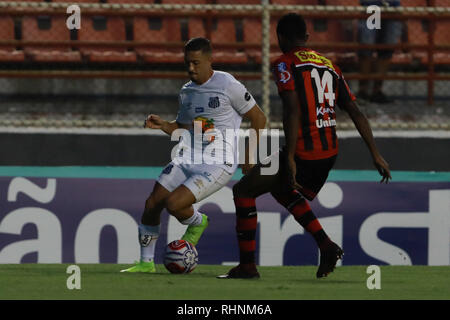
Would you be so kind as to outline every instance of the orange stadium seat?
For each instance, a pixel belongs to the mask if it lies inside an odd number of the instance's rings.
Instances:
[[[153,0],[107,0],[107,3],[120,4],[135,4],[133,3],[140,4],[149,4],[158,3],[157,1]]]
[[[136,49],[136,51],[143,61],[151,63],[183,63],[184,59],[182,49],[180,48],[169,48],[161,46],[161,44],[179,42],[181,41],[181,26],[178,18],[161,18],[153,17],[149,18],[145,17],[135,17],[133,23],[134,40],[143,43],[149,43],[146,45],[139,45]]]
[[[347,41],[344,38],[344,32],[340,21],[336,20],[321,20],[317,19],[313,20],[309,19],[306,19],[308,34],[309,32],[309,42],[338,42]]]
[[[244,32],[244,42],[253,44],[261,46],[262,37],[261,28],[261,20],[258,18],[247,18],[243,20]],[[281,51],[278,48],[278,42],[276,32],[277,19],[272,19],[270,23],[270,43],[271,47],[270,56],[270,61],[272,62],[281,55]],[[245,50],[250,59],[254,60],[256,63],[260,64],[262,61],[262,54],[261,47],[257,48],[250,48]],[[275,47],[277,49],[272,49]]]
[[[206,33],[205,26],[203,19],[199,18],[189,18],[188,20],[186,33],[183,28],[181,29],[182,33],[182,41],[186,41],[192,38],[197,37],[206,37]]]
[[[332,5],[349,6],[359,6],[360,4],[358,0],[325,0],[327,6],[328,5]]]
[[[256,5],[261,4],[261,0],[216,0],[212,0],[212,3],[219,4],[224,4],[241,5]]]
[[[421,45],[426,45],[428,42],[428,25],[426,21],[427,20],[411,19],[406,21],[407,29],[407,33],[408,43],[412,44]],[[426,50],[424,49],[412,49],[411,54],[413,59],[421,61],[423,63],[427,63]]]
[[[402,1],[401,5],[407,7],[415,7],[417,6],[422,7],[426,7],[427,5],[427,0],[409,0],[405,1]]]
[[[0,45],[0,62],[4,62],[23,61],[24,59],[24,55],[23,51],[16,50],[15,46],[11,45]],[[14,29],[14,21],[12,17],[4,17],[0,16],[0,41],[8,41],[15,40]]]
[[[440,45],[450,45],[450,36],[449,32],[450,28],[450,21],[446,20],[437,20],[436,25],[435,32],[434,36],[435,44]],[[437,64],[450,64],[450,51],[441,51],[434,54],[434,62]],[[450,1],[447,2],[450,4]]]
[[[450,7],[450,0],[435,0],[435,6],[438,7]]]
[[[82,22],[81,30],[78,30],[78,41],[91,41],[94,43],[100,43],[103,41],[126,41],[125,21],[120,17],[115,17],[96,16],[92,17],[86,17]],[[79,48],[82,55],[92,62],[136,62],[136,56],[135,52],[127,51],[127,46],[104,46],[80,45]]]
[[[72,3],[70,4],[83,3],[98,3],[102,1],[98,0],[55,0],[52,2]]]
[[[165,4],[206,4],[210,2],[207,0],[161,0],[160,3]]]
[[[319,5],[319,4],[318,0],[271,0],[270,2],[275,5]]]
[[[449,34],[450,26],[450,21],[446,20],[439,20],[436,22],[435,37],[434,35],[435,43],[438,44],[446,44],[450,45],[450,32]]]
[[[214,21],[211,32],[211,39],[213,47],[219,47],[213,50],[213,62],[220,64],[239,64],[247,62],[247,55],[243,52],[241,52],[236,49],[232,49],[222,48],[221,45],[235,44],[237,45],[238,43],[236,35],[237,32],[235,22],[232,18],[219,18]]]
[[[70,41],[70,32],[66,25],[66,17],[34,16],[25,16],[22,21],[22,40],[27,41],[40,41],[44,42],[49,41]],[[81,61],[81,57],[79,51],[72,51],[70,44],[59,44],[57,45],[43,45],[37,46],[29,45],[25,45],[24,48],[25,55],[30,57],[33,61],[46,62],[76,62]]]

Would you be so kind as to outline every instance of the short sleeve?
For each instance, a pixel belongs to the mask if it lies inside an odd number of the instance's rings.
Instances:
[[[252,107],[256,105],[256,102],[253,97],[248,91],[244,85],[235,79],[234,81],[231,81],[228,87],[228,93],[230,100],[231,105],[241,116],[248,112]]]
[[[351,91],[347,83],[344,78],[344,77],[341,72],[338,82],[339,84],[338,100],[337,103],[340,108],[345,105],[348,101],[352,101],[356,100],[356,98]]]
[[[280,58],[273,64],[272,69],[273,74],[276,85],[277,85],[278,91],[280,93],[284,91],[295,91],[295,82],[293,76],[291,64],[286,58]]]
[[[180,94],[179,99],[179,110],[177,115],[176,120],[177,123],[186,124],[190,124],[192,123],[192,119],[189,116],[186,106],[185,107],[182,100],[182,96]]]

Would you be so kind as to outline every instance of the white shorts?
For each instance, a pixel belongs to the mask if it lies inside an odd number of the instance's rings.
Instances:
[[[186,186],[191,191],[195,197],[197,203],[220,189],[229,182],[233,175],[220,167],[206,164],[177,164],[170,162],[163,170],[157,181],[160,184],[170,192],[174,191],[178,187],[182,184]]]

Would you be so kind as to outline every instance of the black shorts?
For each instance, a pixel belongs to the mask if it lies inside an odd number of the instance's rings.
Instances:
[[[331,157],[323,159],[315,160],[305,160],[298,158],[300,157],[295,156],[295,161],[297,165],[296,180],[302,187],[299,191],[301,192],[303,196],[309,200],[313,200],[319,192],[325,183],[328,177],[330,171],[333,167],[336,161],[337,155]],[[281,168],[281,172],[284,177],[286,173],[283,166],[284,162],[283,159],[286,154],[282,151],[280,151]]]

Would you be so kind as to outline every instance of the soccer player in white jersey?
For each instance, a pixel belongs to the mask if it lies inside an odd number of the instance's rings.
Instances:
[[[139,263],[121,272],[155,272],[154,256],[156,243],[160,230],[160,214],[164,208],[180,222],[188,227],[182,239],[196,245],[208,224],[208,216],[197,211],[192,205],[222,188],[231,178],[238,165],[236,137],[231,138],[226,133],[227,129],[238,130],[243,118],[249,119],[252,127],[257,133],[266,126],[266,117],[246,88],[229,73],[212,70],[212,50],[209,40],[204,38],[194,38],[187,42],[184,49],[185,63],[191,80],[182,87],[180,94],[180,107],[176,120],[170,122],[161,119],[158,115],[151,114],[146,118],[145,127],[153,129],[160,129],[171,136],[175,129],[188,129],[192,138],[200,123],[201,137],[200,150],[191,144],[195,139],[188,140],[183,136],[178,146],[177,154],[161,173],[150,196],[146,201],[145,208],[139,227],[139,241],[141,248],[141,257]],[[216,153],[224,152],[222,163],[213,163],[216,158],[206,151],[213,141],[216,146],[225,145],[224,149],[216,148]],[[252,168],[255,159],[249,158],[249,148],[246,146],[246,159],[250,160],[241,166],[244,175]],[[199,151],[202,161],[197,162]]]

